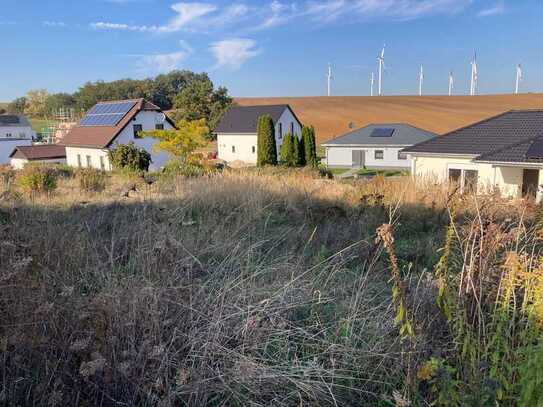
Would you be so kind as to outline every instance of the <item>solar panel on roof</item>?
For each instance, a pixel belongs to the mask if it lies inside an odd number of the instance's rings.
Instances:
[[[18,116],[12,115],[0,115],[0,123],[5,124],[16,124],[20,123],[20,120]]]
[[[80,123],[81,126],[116,126],[129,111],[135,106],[136,102],[130,101],[132,102],[106,103],[99,103],[90,110]]]
[[[539,138],[534,141],[526,153],[526,158],[533,159],[543,159],[543,138]]]
[[[370,137],[391,137],[393,134],[395,130],[396,129],[388,128],[375,128],[370,135]]]

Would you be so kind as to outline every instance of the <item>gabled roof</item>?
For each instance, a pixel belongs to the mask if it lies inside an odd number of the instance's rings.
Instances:
[[[0,117],[0,127],[31,127],[31,125],[27,118],[23,115],[7,114],[1,114]]]
[[[257,124],[259,117],[266,115],[270,115],[274,123],[276,123],[287,108],[288,108],[301,126],[301,123],[288,104],[281,104],[279,105],[242,106],[232,106],[225,114],[215,130],[215,133],[243,133],[254,134],[257,130]]]
[[[140,111],[162,111],[159,107],[143,99],[135,99],[133,100],[128,100],[105,102],[104,103],[118,104],[131,101],[136,103],[115,126],[83,126],[79,125],[73,128],[62,140],[62,144],[66,146],[101,148],[107,148],[121,132]],[[172,121],[166,115],[166,120],[175,127]]]
[[[377,145],[387,145],[408,146],[428,140],[436,136],[436,134],[413,126],[408,124],[400,123],[394,123],[390,124],[371,124],[362,128],[352,131],[332,140],[323,143],[323,146],[344,146],[348,145],[352,146]],[[389,130],[388,133],[391,136],[376,136],[381,130]]]
[[[539,137],[543,132],[543,110],[512,110],[459,129],[449,133],[404,149],[403,151],[409,153],[456,154],[470,156],[481,156],[476,160],[497,161],[526,162],[526,158],[521,157],[528,149],[531,141]]]
[[[60,145],[52,144],[42,144],[44,145],[21,146],[16,147],[10,155],[10,158],[20,158],[30,160],[41,160],[48,159],[65,158],[66,154],[65,147]]]

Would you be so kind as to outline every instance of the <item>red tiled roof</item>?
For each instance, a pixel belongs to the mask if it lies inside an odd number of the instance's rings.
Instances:
[[[61,145],[51,144],[46,144],[42,145],[22,146],[16,147],[10,155],[10,158],[19,158],[31,160],[53,159],[58,158],[65,158],[66,154],[65,147]]]
[[[106,103],[119,103],[131,101],[136,102],[134,106],[123,118],[116,126],[76,126],[62,139],[62,144],[66,146],[101,148],[107,148],[119,134],[130,122],[134,118],[137,113],[143,110],[158,111],[162,111],[159,107],[143,99],[137,99],[133,100],[114,101]]]

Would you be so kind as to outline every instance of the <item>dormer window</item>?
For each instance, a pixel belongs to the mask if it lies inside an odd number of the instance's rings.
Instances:
[[[141,124],[137,124],[133,125],[133,134],[135,139],[138,139],[143,137],[141,133],[143,132],[143,128]]]

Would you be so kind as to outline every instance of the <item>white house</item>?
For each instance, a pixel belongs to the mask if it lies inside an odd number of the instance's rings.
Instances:
[[[371,124],[338,137],[323,144],[326,151],[325,164],[330,167],[346,167],[378,169],[388,169],[409,170],[411,166],[411,157],[401,152],[404,148],[433,138],[437,134],[406,124]]]
[[[21,115],[8,115],[0,115],[0,164],[8,164],[10,161],[10,155],[17,146],[28,146],[32,144],[35,134],[27,118]]]
[[[27,163],[53,163],[57,164],[66,163],[66,154],[65,147],[57,144],[38,144],[30,146],[17,146],[10,155],[10,164],[15,169],[22,169]]]
[[[108,154],[109,149],[120,144],[127,144],[132,142],[137,146],[146,150],[151,154],[152,163],[149,169],[156,170],[164,166],[169,157],[165,152],[156,153],[153,148],[157,140],[147,137],[142,137],[141,132],[155,130],[170,130],[175,128],[174,123],[155,105],[142,99],[97,103],[85,116],[63,139],[62,143],[66,148],[66,157],[68,165],[76,167],[91,167],[104,170],[111,170]]]
[[[518,110],[504,113],[405,149],[404,152],[413,156],[412,171],[418,178],[429,178],[443,183],[453,182],[459,186],[461,190],[482,193],[498,190],[507,197],[537,196],[539,201],[543,196],[543,110]]]
[[[259,118],[264,115],[270,115],[273,121],[275,128],[275,136],[278,155],[283,142],[283,138],[288,132],[301,138],[302,125],[289,105],[263,105],[259,106],[233,106],[227,111],[214,132],[217,134],[218,158],[227,162],[239,161],[251,165],[255,165],[257,161],[257,123]]]

